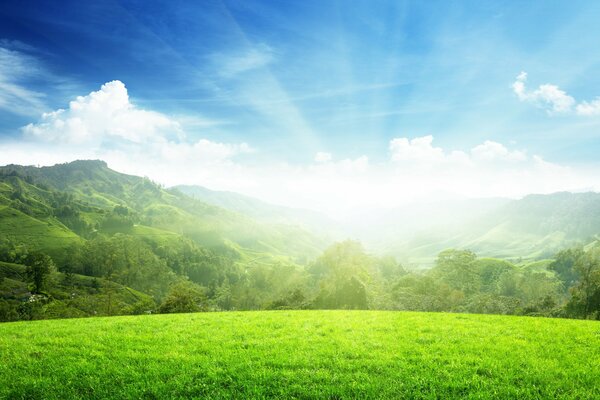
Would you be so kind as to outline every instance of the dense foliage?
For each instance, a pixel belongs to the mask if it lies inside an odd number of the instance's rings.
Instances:
[[[600,315],[600,246],[598,242],[561,251],[551,259],[516,263],[494,258],[483,258],[470,251],[451,249],[440,252],[432,268],[424,270],[401,265],[393,258],[367,254],[360,243],[350,240],[333,244],[319,254],[314,249],[315,238],[298,228],[264,225],[237,214],[201,202],[176,191],[168,191],[146,179],[115,173],[100,162],[80,162],[43,169],[13,166],[0,168],[0,321],[100,315],[189,312],[212,310],[299,309],[374,309],[536,315],[599,319]]]
[[[49,256],[38,252],[29,253],[24,246],[5,241],[0,244],[0,260],[10,263],[0,265],[4,277],[0,316],[3,320],[60,317],[74,314],[67,308],[75,307],[85,315],[109,315],[146,312],[189,312],[211,310],[290,309],[377,309],[555,316],[598,319],[600,315],[600,246],[594,245],[586,249],[570,249],[560,252],[553,261],[516,265],[504,260],[478,257],[468,250],[447,250],[439,254],[436,265],[428,270],[408,270],[393,260],[368,255],[357,241],[335,243],[307,267],[281,263],[272,265],[238,263],[214,250],[202,249],[185,238],[167,248],[154,246],[145,239],[122,234],[106,238],[99,237],[68,249],[70,261],[56,266]],[[47,305],[59,300],[61,292],[69,291],[95,282],[97,300],[95,309],[82,309],[75,303],[65,304],[66,314],[46,314],[39,310],[32,316],[29,309],[23,309],[22,304],[41,302]],[[135,299],[132,304],[119,298],[119,293],[131,288],[147,295],[145,299]],[[20,264],[25,266],[17,277],[10,273]],[[20,292],[15,282],[24,281]],[[82,281],[84,277],[94,279],[88,282]]]

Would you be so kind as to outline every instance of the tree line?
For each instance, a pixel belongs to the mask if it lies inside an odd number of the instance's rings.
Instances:
[[[406,268],[391,257],[376,257],[367,253],[359,242],[349,240],[331,245],[315,260],[304,267],[268,256],[264,263],[259,255],[255,260],[246,260],[233,248],[202,248],[190,240],[181,238],[160,244],[142,237],[119,233],[109,237],[100,236],[66,249],[61,263],[56,263],[48,254],[28,250],[26,245],[4,237],[0,245],[0,320],[38,319],[63,317],[232,310],[279,309],[370,309],[483,313],[600,319],[600,245],[567,249],[558,253],[552,261],[518,265],[499,259],[479,257],[471,251],[452,249],[440,252],[432,269],[422,270]]]

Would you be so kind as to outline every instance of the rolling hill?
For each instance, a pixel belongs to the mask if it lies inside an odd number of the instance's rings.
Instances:
[[[268,254],[280,257],[290,257],[294,262],[303,263],[315,258],[323,248],[335,238],[354,237],[361,239],[375,252],[394,255],[411,265],[430,265],[440,251],[449,248],[468,248],[484,256],[531,260],[548,258],[560,249],[578,243],[589,243],[600,230],[600,193],[558,193],[547,195],[530,195],[518,200],[498,199],[478,199],[423,203],[390,210],[362,210],[359,218],[338,223],[315,212],[272,205],[257,199],[230,192],[213,191],[200,186],[182,186],[166,189],[145,178],[123,174],[112,170],[103,161],[87,160],[41,168],[13,165],[0,167],[0,212],[3,222],[0,232],[25,238],[35,246],[47,251],[82,239],[83,233],[77,231],[68,218],[51,211],[59,192],[79,210],[80,219],[90,226],[110,234],[121,232],[154,238],[184,236],[207,248],[231,247],[238,252],[248,251],[253,254]],[[126,207],[135,226],[117,227],[101,226],[115,207]]]
[[[430,313],[368,311],[313,311],[236,312],[141,316],[5,323],[0,328],[0,398],[40,398],[51,399],[74,398],[326,398],[333,399],[362,398],[461,399],[468,398],[535,399],[545,398],[590,399],[600,397],[600,342],[598,322],[524,317]]]
[[[40,167],[10,165],[0,168],[0,175],[4,177],[0,189],[0,204],[13,209],[16,201],[10,198],[17,189],[28,198],[28,210],[37,207],[37,203],[42,203],[43,215],[33,213],[31,218],[36,218],[43,224],[48,224],[48,228],[32,233],[39,236],[54,237],[61,235],[76,237],[51,217],[49,199],[43,200],[50,195],[49,190],[65,193],[70,200],[86,207],[81,214],[94,226],[116,207],[126,207],[136,226],[153,228],[153,235],[179,234],[192,239],[203,247],[235,246],[238,250],[247,249],[254,252],[261,252],[293,258],[296,262],[302,262],[316,256],[324,247],[324,241],[297,225],[260,222],[242,213],[218,207],[188,196],[177,190],[166,189],[145,178],[128,175],[111,170],[102,160],[82,160],[48,167]],[[136,228],[136,233],[147,232],[147,228]],[[124,228],[112,229],[113,233]]]
[[[497,257],[515,260],[526,259],[531,260],[548,258],[562,248],[591,242],[600,232],[600,193],[572,193],[563,192],[546,195],[530,195],[518,200],[494,199],[468,200],[458,205],[454,204],[446,205],[435,203],[428,205],[422,205],[420,210],[413,211],[409,221],[411,227],[420,224],[421,228],[407,230],[403,224],[405,219],[392,217],[381,225],[382,235],[365,237],[365,241],[381,252],[393,254],[410,263],[425,265],[431,264],[437,253],[448,248],[468,248],[483,256]],[[439,209],[447,209],[445,216],[437,217],[440,213]],[[403,214],[411,214],[410,206]]]

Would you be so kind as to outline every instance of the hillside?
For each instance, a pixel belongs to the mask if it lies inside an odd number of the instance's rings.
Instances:
[[[259,220],[241,213],[243,206],[227,209],[195,199],[176,189],[165,189],[145,178],[117,173],[100,161],[81,161],[49,167],[1,166],[0,170],[0,260],[23,270],[19,275],[0,277],[0,288],[7,287],[0,291],[0,321],[78,316],[131,314],[141,311],[163,313],[220,310],[293,309],[378,309],[463,312],[598,318],[600,299],[596,274],[585,269],[600,257],[600,243],[589,236],[598,224],[599,194],[562,194],[529,197],[513,202],[498,199],[449,204],[428,215],[435,203],[389,215],[388,226],[371,226],[369,232],[388,244],[387,252],[403,257],[399,260],[363,247],[359,241],[347,240],[331,244],[294,223],[268,223],[291,211],[229,193],[219,195],[222,206],[237,199],[264,216]],[[83,307],[64,296],[67,291],[78,291],[76,282],[93,282],[96,292],[81,289],[91,303]],[[130,289],[147,296],[139,305],[135,298],[115,299]],[[580,239],[588,246],[556,254]],[[412,213],[404,226],[394,218]],[[481,215],[461,223],[470,210]],[[428,217],[418,231],[419,221]]]
[[[565,192],[546,195],[530,195],[518,200],[467,200],[461,208],[451,205],[445,219],[435,217],[435,212],[417,212],[422,221],[422,228],[407,232],[400,227],[396,231],[396,235],[383,236],[381,240],[372,240],[373,246],[384,252],[396,255],[407,261],[426,265],[431,263],[438,252],[447,248],[468,248],[484,256],[507,258],[514,260],[526,259],[530,260],[548,258],[563,248],[592,241],[596,235],[600,233],[600,193],[570,193]],[[401,226],[400,221],[390,218],[388,226]]]
[[[333,220],[321,213],[309,210],[294,208],[271,204],[252,197],[233,192],[225,191],[216,191],[197,185],[179,185],[172,188],[180,191],[189,196],[206,203],[244,214],[262,222],[280,224],[297,225],[312,232],[320,236],[333,237],[344,237],[339,222]]]
[[[71,163],[39,168],[11,165],[0,168],[0,207],[4,206],[5,231],[29,236],[33,243],[48,251],[56,243],[52,238],[77,241],[81,233],[64,226],[64,221],[48,212],[52,205],[47,199],[49,189],[68,194],[69,200],[78,204],[81,218],[92,227],[98,225],[112,209],[122,206],[130,209],[135,228],[112,228],[112,233],[123,232],[154,236],[182,235],[207,248],[233,247],[238,252],[248,251],[287,257],[298,263],[304,263],[318,255],[334,238],[355,237],[361,239],[375,252],[394,255],[410,265],[429,266],[439,252],[447,248],[468,248],[483,256],[533,260],[551,257],[557,250],[579,243],[589,243],[600,230],[600,193],[558,193],[547,195],[531,195],[519,200],[495,199],[476,199],[423,203],[390,210],[360,210],[356,218],[337,223],[315,212],[273,205],[237,193],[213,191],[200,186],[180,186],[168,190],[144,178],[124,174],[111,170],[103,161],[76,161]],[[29,199],[29,219],[19,214],[13,198],[16,188]],[[12,229],[10,224],[21,223],[26,229]]]
[[[0,398],[20,397],[53,399],[64,398],[436,398],[503,398],[535,399],[544,398],[589,399],[600,397],[600,342],[598,322],[519,317],[426,313],[355,311],[262,311],[264,312],[184,314],[168,316],[143,316],[8,323],[0,326]]]
[[[300,265],[316,257],[328,242],[295,225],[263,223],[244,215],[196,200],[176,190],[167,190],[145,178],[118,173],[110,169],[102,161],[77,161],[72,163],[40,168],[10,165],[0,168],[0,261],[13,266],[0,272],[0,321],[99,315],[114,315],[158,311],[160,305],[168,301],[170,293],[190,295],[192,309],[260,308],[283,297],[294,288],[301,286]],[[18,269],[20,274],[3,274]]]
[[[19,312],[26,314],[33,319],[43,318],[64,318],[83,317],[93,315],[134,314],[140,314],[153,306],[153,299],[148,295],[117,283],[98,278],[76,274],[53,272],[49,278],[55,283],[42,297],[31,297],[30,289],[25,281],[26,267],[22,265],[0,262],[0,299],[7,301],[19,302],[21,308]],[[17,319],[18,315],[11,316],[3,316],[8,320]],[[7,311],[0,309],[0,313]],[[48,297],[53,301],[47,301]]]
[[[0,199],[0,203],[8,204],[18,178],[9,175],[16,174],[32,183],[27,183],[22,179],[18,186],[26,186],[28,194],[36,192],[35,202],[44,197],[43,188],[56,190],[70,195],[74,201],[83,202],[89,207],[95,207],[100,214],[110,211],[117,207],[125,207],[133,211],[131,218],[135,224],[183,235],[192,239],[202,246],[213,247],[228,246],[231,242],[243,249],[293,257],[297,262],[316,256],[323,247],[323,241],[299,227],[294,225],[261,223],[248,216],[203,202],[189,197],[177,190],[167,190],[145,178],[128,175],[111,170],[104,162],[90,160],[39,168],[28,166],[11,165],[0,168],[0,175],[5,176],[4,200]],[[96,224],[99,220],[98,213],[90,217]]]

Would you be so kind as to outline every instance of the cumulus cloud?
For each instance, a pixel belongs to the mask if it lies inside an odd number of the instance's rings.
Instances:
[[[447,196],[472,197],[518,197],[531,193],[548,193],[564,190],[579,190],[585,187],[594,187],[596,180],[591,173],[547,161],[538,155],[530,155],[524,150],[511,148],[501,143],[488,140],[469,149],[455,150],[446,149],[434,145],[433,135],[413,138],[401,137],[392,139],[389,144],[391,163],[397,166],[394,170],[384,166],[377,172],[378,179],[371,177],[370,183],[379,182],[379,189],[373,188],[372,192],[380,191],[380,196],[390,199],[388,206],[411,199],[415,200]]]
[[[442,148],[433,146],[433,135],[422,136],[411,139],[404,137],[396,138],[392,139],[389,144],[389,148],[391,155],[391,160],[396,163],[409,164],[413,166],[427,165],[431,167],[437,167],[441,164],[467,165],[471,166],[487,162],[514,162],[523,161],[527,158],[525,152],[517,150],[510,150],[501,143],[488,140],[474,147],[468,152],[460,150],[446,151]]]
[[[543,84],[533,91],[526,88],[526,82],[528,77],[526,72],[520,72],[512,86],[514,92],[521,101],[530,102],[544,109],[550,114],[561,114],[572,113],[583,116],[589,116],[600,115],[600,96],[592,101],[582,101],[578,103],[575,99],[557,86],[552,84]]]
[[[103,84],[100,89],[85,96],[79,96],[74,100],[70,102],[68,109],[61,109],[43,114],[40,122],[29,124],[22,129],[25,135],[46,141],[69,143],[82,143],[116,139],[137,143],[181,134],[181,129],[179,123],[160,113],[139,109],[130,102],[126,86],[121,82],[117,80]]]
[[[435,144],[433,135],[412,138],[400,136],[389,141],[389,157],[369,157],[362,155],[352,158],[338,157],[330,152],[318,152],[306,163],[264,161],[249,144],[210,140],[206,138],[190,138],[177,118],[155,111],[142,109],[131,102],[125,85],[117,80],[104,85],[97,91],[75,98],[66,108],[44,114],[39,121],[23,127],[23,139],[11,142],[0,142],[0,151],[3,163],[35,164],[48,165],[80,159],[104,159],[111,168],[122,172],[146,176],[165,184],[199,184],[218,190],[236,191],[279,204],[316,209],[342,217],[356,214],[356,208],[373,207],[397,207],[408,202],[443,196],[485,197],[492,196],[518,197],[532,192],[543,193],[593,186],[596,174],[589,174],[547,161],[540,157],[498,142],[488,140],[466,149],[449,149]]]
[[[516,80],[513,84],[513,90],[520,100],[534,103],[541,107],[546,108],[549,113],[562,113],[571,111],[575,103],[575,99],[555,85],[547,84],[540,85],[536,90],[528,91],[526,87],[527,73],[523,71],[517,76]]]
[[[600,115],[600,96],[594,100],[590,102],[584,101],[577,105],[576,110],[577,114],[580,115],[587,116]]]
[[[108,161],[110,165],[125,172],[152,176],[164,182],[173,182],[173,178],[178,179],[198,178],[211,168],[229,169],[233,165],[232,158],[255,150],[245,143],[224,143],[205,139],[192,139],[187,136],[179,120],[159,112],[141,109],[131,102],[125,85],[117,80],[106,83],[97,91],[75,98],[67,108],[44,113],[38,122],[22,127],[23,139],[20,143],[5,143],[2,150],[10,146],[11,163],[46,164],[82,158],[100,158]]]
[[[471,149],[471,155],[473,159],[484,161],[506,161],[511,162],[526,161],[527,157],[525,152],[517,150],[510,150],[500,143],[487,140],[482,144],[478,145]]]
[[[391,140],[389,146],[392,156],[392,161],[423,162],[437,162],[442,160],[445,156],[443,151],[441,148],[432,146],[433,136],[429,135],[422,137],[418,137],[413,139],[405,138],[396,138]]]

